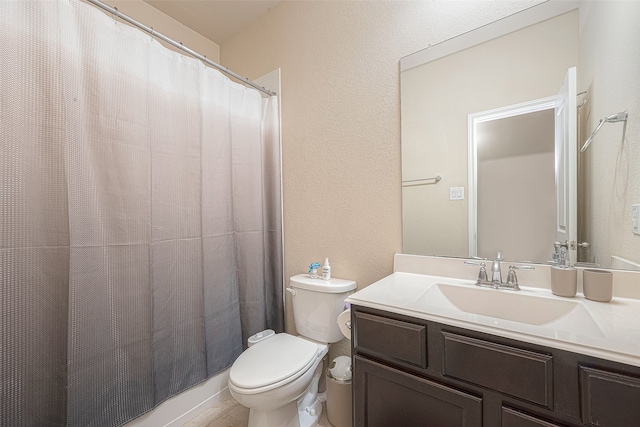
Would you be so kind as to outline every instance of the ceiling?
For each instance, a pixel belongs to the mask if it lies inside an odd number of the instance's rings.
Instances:
[[[255,20],[281,1],[278,0],[157,0],[143,0],[147,3],[219,45],[231,36],[245,28]]]

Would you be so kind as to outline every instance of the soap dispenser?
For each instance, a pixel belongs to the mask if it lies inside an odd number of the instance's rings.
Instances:
[[[327,281],[331,279],[331,267],[330,267],[328,258],[329,257],[325,258],[324,264],[322,268],[322,276],[323,280]]]
[[[554,295],[565,297],[575,297],[577,290],[577,271],[574,267],[570,267],[567,256],[567,247],[564,245],[560,245],[557,260],[557,265],[551,267],[551,290]]]

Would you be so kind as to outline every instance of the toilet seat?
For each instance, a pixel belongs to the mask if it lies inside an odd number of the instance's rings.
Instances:
[[[301,376],[313,365],[320,353],[318,345],[310,341],[284,333],[280,333],[249,348],[241,354],[232,366],[229,376],[230,383],[245,394],[252,394],[261,393],[281,386]]]

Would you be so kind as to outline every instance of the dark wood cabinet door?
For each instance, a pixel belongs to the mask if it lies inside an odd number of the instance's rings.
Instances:
[[[547,421],[512,409],[507,407],[502,407],[502,420],[501,427],[563,427],[562,425]]]
[[[580,373],[582,417],[583,423],[588,426],[601,427],[623,427],[640,425],[640,378],[632,376],[583,366],[579,366]]]
[[[353,385],[354,389],[354,415],[356,427],[422,426],[427,427],[482,427],[482,398],[391,368],[385,365],[355,356]]]
[[[427,355],[426,326],[418,324],[360,312],[355,312],[354,332],[353,345],[357,352],[363,354],[388,361],[395,364],[405,363],[409,366],[421,369],[427,369]]]
[[[553,356],[462,335],[443,331],[444,362],[443,375],[453,378],[458,379],[552,409],[553,405]]]

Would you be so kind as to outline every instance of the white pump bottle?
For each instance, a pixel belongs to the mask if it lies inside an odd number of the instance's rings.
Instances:
[[[327,281],[331,279],[331,266],[330,268],[328,257],[324,259],[326,260],[325,261],[324,264],[322,268],[322,278]]]

